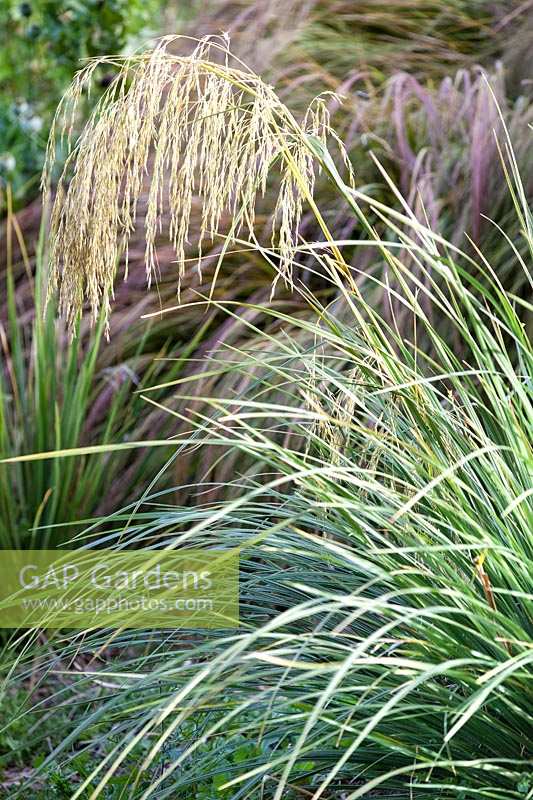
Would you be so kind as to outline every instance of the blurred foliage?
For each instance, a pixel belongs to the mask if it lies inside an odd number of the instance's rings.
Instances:
[[[30,2],[4,0],[0,6],[0,188],[8,182],[12,185],[16,204],[20,204],[36,192],[50,123],[59,99],[83,59],[111,52],[115,53],[135,45],[135,37],[141,35],[145,38],[157,17],[161,4],[160,0],[36,0]],[[110,77],[102,73],[100,83],[105,86]],[[0,190],[0,211],[5,211],[5,204]]]
[[[298,91],[320,78],[331,90],[339,79],[344,84],[342,93],[351,86],[355,76],[360,75],[375,87],[395,73],[403,70],[423,81],[438,81],[460,69],[470,69],[478,65],[493,65],[495,59],[501,59],[513,74],[515,95],[524,90],[520,80],[529,78],[528,59],[533,21],[531,0],[408,0],[357,0],[260,0],[211,0],[210,8],[211,18],[219,28],[231,32],[232,49],[263,76],[267,70],[274,72],[277,80],[299,76]]]

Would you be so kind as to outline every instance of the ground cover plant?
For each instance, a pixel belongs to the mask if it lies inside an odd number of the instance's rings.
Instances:
[[[250,330],[247,344],[214,353],[207,370],[224,377],[231,392],[190,396],[194,375],[173,384],[186,404],[177,410],[187,427],[172,460],[193,449],[211,448],[221,463],[237,454],[239,467],[212,501],[209,484],[197,486],[207,499],[186,508],[156,490],[139,505],[98,520],[90,532],[93,547],[99,543],[98,525],[103,524],[107,543],[175,547],[191,544],[241,549],[242,624],[238,629],[201,639],[194,631],[120,634],[95,677],[92,659],[109,640],[105,630],[30,651],[46,676],[58,663],[82,658],[66,689],[84,698],[85,712],[36,771],[89,754],[90,766],[77,774],[72,798],[105,796],[129,764],[122,797],[310,797],[526,798],[532,795],[531,690],[532,349],[527,330],[531,297],[504,287],[487,254],[470,241],[463,247],[447,239],[413,211],[384,170],[380,172],[396,203],[386,204],[353,181],[322,104],[300,123],[256,75],[226,65],[225,42],[202,42],[193,57],[167,56],[164,47],[122,65],[136,72],[127,92],[108,95],[93,117],[72,160],[77,169],[55,206],[53,280],[61,286],[63,309],[74,326],[85,294],[96,315],[108,306],[121,237],[130,232],[130,206],[122,207],[117,181],[103,180],[125,169],[134,201],[141,153],[130,144],[155,137],[161,159],[175,160],[179,179],[170,191],[171,228],[180,258],[189,220],[193,174],[202,187],[201,232],[219,229],[225,204],[242,213],[243,225],[230,226],[227,247],[253,247],[308,304],[307,315],[288,315],[275,306],[199,298],[197,310],[215,305]],[[531,286],[532,218],[513,147],[496,109],[496,146],[519,233],[498,232],[505,263],[514,262],[522,286]],[[358,237],[337,238],[313,198],[313,178],[319,168],[356,221]],[[279,209],[270,244],[255,241],[254,199],[273,166]],[[322,241],[302,241],[297,234],[305,203],[314,215]],[[89,197],[82,225],[73,226],[74,210],[84,188],[82,177],[106,191]],[[113,140],[124,157],[103,164],[93,155],[117,128],[124,135]],[[157,173],[147,233],[148,253],[161,208]],[[184,154],[169,123],[183,113],[190,127]],[[328,290],[320,294],[298,279],[301,260]],[[19,680],[32,670],[25,658],[9,651],[4,663],[17,667]],[[364,272],[342,255],[362,249],[370,254]],[[98,724],[99,753],[79,736]],[[160,114],[130,115],[127,110],[145,102]],[[220,127],[214,109],[232,116],[229,128]],[[146,750],[129,771],[132,756],[142,744]],[[123,123],[133,118],[146,139]],[[237,153],[247,169],[235,171]],[[257,324],[260,312],[274,325]],[[219,180],[232,178],[221,194]]]

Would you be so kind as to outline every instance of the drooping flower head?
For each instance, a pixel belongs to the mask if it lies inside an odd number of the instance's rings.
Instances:
[[[243,229],[254,238],[256,198],[264,193],[273,166],[279,174],[279,185],[272,226],[272,247],[276,250],[278,274],[291,283],[291,267],[304,201],[312,198],[315,176],[314,155],[307,136],[323,140],[329,129],[328,110],[320,97],[312,104],[301,126],[271,88],[239,62],[231,67],[227,40],[219,37],[199,40],[190,56],[173,55],[168,48],[178,37],[165,37],[150,51],[136,56],[96,58],[80,71],[60,104],[51,134],[42,187],[49,187],[58,134],[70,141],[80,99],[90,87],[97,66],[103,64],[117,68],[116,77],[100,99],[66,160],[54,201],[51,219],[51,292],[59,288],[60,308],[71,327],[87,301],[95,318],[102,309],[107,321],[119,258],[127,252],[129,240],[138,223],[138,209],[142,202],[146,244],[146,269],[148,285],[157,275],[156,237],[166,231],[176,252],[178,289],[184,275],[193,206],[199,205],[200,225],[195,234],[201,254],[202,241],[220,233],[223,214],[232,217],[229,237],[237,237]]]

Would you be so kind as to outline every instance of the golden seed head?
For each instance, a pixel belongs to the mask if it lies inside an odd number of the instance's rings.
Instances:
[[[232,215],[231,237],[237,237],[243,229],[254,238],[256,198],[264,193],[273,164],[280,172],[279,189],[272,224],[272,246],[278,254],[278,272],[289,284],[303,202],[312,196],[315,177],[313,157],[305,136],[310,133],[323,140],[329,130],[329,118],[324,100],[317,98],[300,126],[269,85],[239,63],[238,68],[228,66],[230,56],[225,39],[208,38],[199,40],[191,56],[177,56],[168,52],[168,45],[178,37],[164,37],[150,52],[128,57],[95,59],[78,73],[58,109],[49,142],[47,160],[43,174],[43,189],[49,186],[58,132],[70,142],[77,109],[99,63],[117,66],[118,74],[100,99],[65,162],[51,216],[51,292],[59,288],[60,310],[72,327],[87,301],[95,319],[102,309],[107,322],[119,258],[128,250],[128,241],[137,224],[137,209],[145,194],[147,171],[151,172],[144,223],[146,247],[145,259],[148,285],[157,275],[156,239],[165,228],[176,252],[178,289],[184,275],[193,204],[200,206],[199,253],[204,239],[218,235],[224,213]]]

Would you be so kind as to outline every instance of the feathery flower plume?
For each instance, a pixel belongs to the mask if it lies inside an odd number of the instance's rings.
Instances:
[[[256,198],[265,192],[269,173],[274,163],[281,174],[272,228],[272,247],[277,250],[279,275],[291,283],[291,267],[304,200],[312,198],[315,176],[314,157],[306,136],[311,135],[323,141],[330,128],[326,104],[317,97],[300,126],[271,88],[230,54],[225,37],[199,39],[191,56],[177,56],[167,51],[170,43],[181,37],[162,38],[151,52],[125,57],[106,57],[93,60],[78,73],[58,109],[50,138],[42,186],[49,189],[57,136],[66,137],[71,148],[60,179],[51,215],[51,268],[50,291],[60,290],[60,309],[71,327],[87,301],[95,318],[102,308],[107,322],[119,257],[127,253],[128,241],[135,228],[147,172],[151,171],[145,219],[147,285],[157,274],[156,240],[168,218],[168,234],[176,252],[178,289],[183,276],[194,200],[200,204],[199,251],[204,239],[218,234],[223,214],[229,213],[233,220],[229,236],[237,237],[243,227],[253,239]],[[78,105],[100,63],[117,67],[117,76],[100,99],[74,146],[70,143]],[[239,66],[228,66],[231,57]]]

